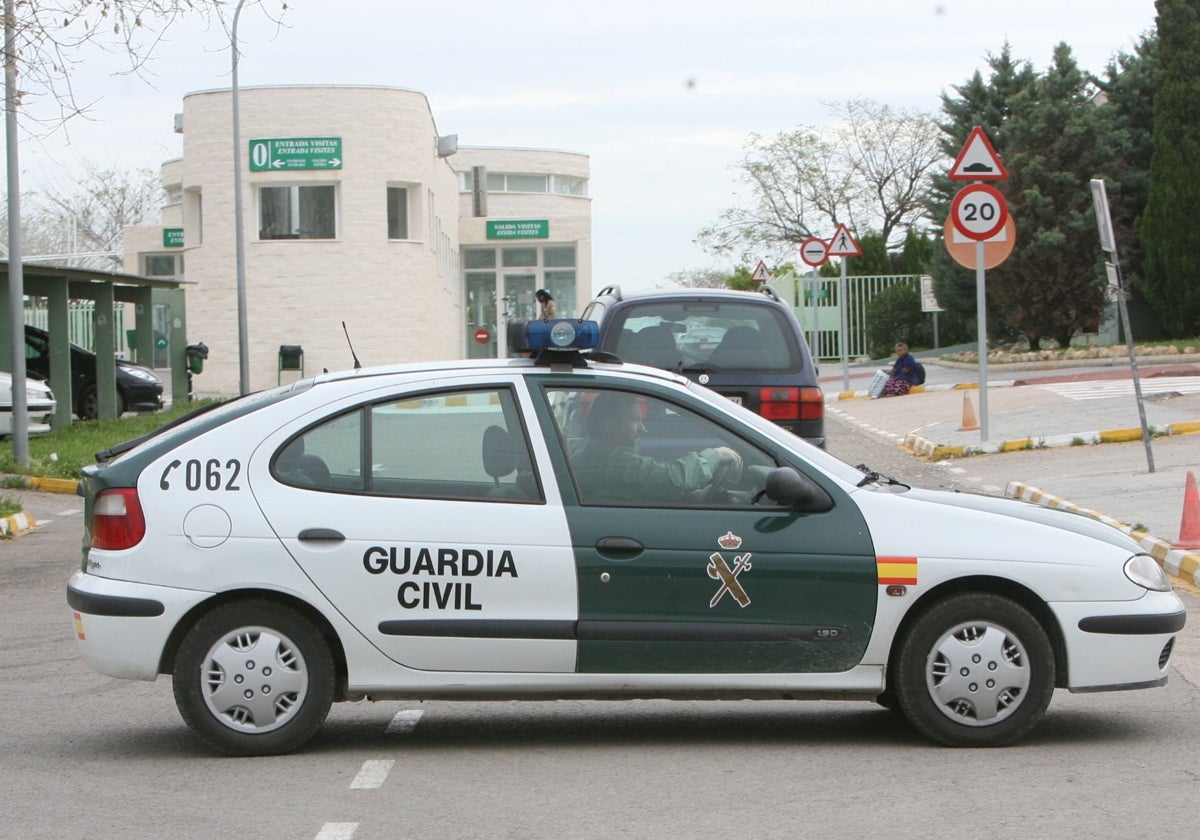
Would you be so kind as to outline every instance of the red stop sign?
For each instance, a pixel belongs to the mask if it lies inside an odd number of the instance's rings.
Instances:
[[[474,337],[476,342],[481,343],[487,343],[490,338],[490,332],[485,328],[480,328],[475,331]]]

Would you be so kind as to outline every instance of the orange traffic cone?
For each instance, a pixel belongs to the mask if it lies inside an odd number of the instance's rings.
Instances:
[[[973,407],[966,393],[964,393],[963,400],[963,419],[959,431],[972,431],[980,429]]]
[[[1189,471],[1187,475],[1183,512],[1181,522],[1179,539],[1172,544],[1173,548],[1187,550],[1200,549],[1200,495],[1193,472]]]

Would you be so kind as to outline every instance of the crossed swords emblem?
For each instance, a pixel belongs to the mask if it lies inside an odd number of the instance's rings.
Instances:
[[[751,569],[750,552],[734,558],[734,567],[730,568],[721,554],[715,552],[710,555],[710,560],[706,570],[709,577],[715,580],[720,580],[722,584],[710,602],[710,607],[715,607],[727,591],[742,608],[750,604],[751,600],[738,580],[740,573]]]

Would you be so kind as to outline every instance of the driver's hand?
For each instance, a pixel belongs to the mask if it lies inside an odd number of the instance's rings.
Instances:
[[[730,472],[730,480],[736,481],[740,478],[742,470],[742,459],[739,453],[731,448],[727,447],[719,447],[717,450],[720,465],[728,465]]]

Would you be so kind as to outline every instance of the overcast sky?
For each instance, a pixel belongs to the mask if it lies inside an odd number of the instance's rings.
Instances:
[[[937,112],[941,93],[966,80],[1008,41],[1015,56],[1044,69],[1057,42],[1066,41],[1083,68],[1099,74],[1117,51],[1130,51],[1137,36],[1154,28],[1154,0],[713,0],[458,0],[448,3],[389,0],[289,0],[284,29],[276,31],[257,10],[242,13],[240,85],[377,83],[426,93],[440,134],[458,134],[460,144],[561,149],[590,155],[594,229],[594,284],[649,289],[677,270],[731,267],[694,244],[697,232],[735,202],[740,187],[734,170],[750,133],[766,135],[831,121],[826,103],[861,97],[898,108]],[[80,100],[94,101],[90,121],[74,120],[66,136],[21,140],[23,188],[81,171],[81,161],[124,168],[153,167],[182,153],[181,139],[171,128],[185,93],[230,86],[228,37],[190,22],[174,27],[155,55],[150,82],[113,75],[116,59],[90,54],[73,79]]]

